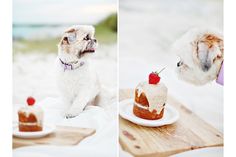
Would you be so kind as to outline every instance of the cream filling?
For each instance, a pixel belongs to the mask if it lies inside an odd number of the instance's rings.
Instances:
[[[143,82],[139,84],[136,89],[138,90],[138,98],[143,92],[145,94],[149,103],[149,105],[148,109],[151,113],[154,109],[157,111],[157,114],[161,114],[160,113],[164,106],[162,105],[166,103],[167,99],[167,88],[163,83],[159,83],[155,85],[151,84],[150,84],[147,82]]]
[[[134,102],[134,106],[135,105],[138,107],[143,109],[148,110],[151,112],[153,112],[149,110],[149,107],[148,106],[144,106],[138,103]],[[157,105],[159,106],[157,110],[156,109],[157,113],[157,114],[161,114],[160,113],[164,107],[166,105],[162,104],[164,105]]]
[[[31,122],[33,123],[25,122],[19,122],[19,125],[23,125],[28,126],[36,125],[41,126],[41,122]]]
[[[138,103],[134,102],[134,105],[138,107],[143,109],[148,110],[149,107],[148,106],[144,106]]]

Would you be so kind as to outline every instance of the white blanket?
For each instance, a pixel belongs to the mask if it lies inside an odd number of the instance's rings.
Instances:
[[[62,119],[61,113],[63,110],[63,106],[59,98],[59,93],[55,82],[54,69],[54,62],[57,54],[49,54],[36,52],[27,54],[21,53],[15,53],[13,67],[13,99],[14,107],[13,118],[16,123],[17,119],[17,110],[21,105],[18,104],[25,104],[25,99],[31,95],[35,97],[38,105],[39,105],[45,110],[45,115],[46,123],[52,123],[58,125],[75,126],[89,128],[95,128],[97,133],[83,140],[78,146],[68,147],[61,146],[61,147],[45,145],[41,146],[24,147],[12,150],[14,157],[50,157],[48,156],[56,157],[79,157],[77,156],[86,157],[94,156],[103,157],[115,157],[118,150],[117,144],[118,138],[117,104],[116,100],[109,100],[109,105],[104,108],[101,108],[97,106],[91,106],[86,108],[86,110],[77,117],[72,119]],[[101,84],[107,88],[115,93],[117,85],[117,59],[116,61],[117,51],[116,44],[112,45],[100,45],[97,51],[91,61],[96,68]]]
[[[60,99],[48,98],[35,105],[41,106],[45,112],[45,123],[49,123],[51,124],[67,126],[74,126],[88,128],[92,128],[96,129],[96,133],[93,135],[85,139],[76,146],[48,146],[50,145],[36,146],[24,147],[16,149],[13,152],[14,157],[38,157],[36,156],[45,157],[63,157],[67,156],[72,157],[76,157],[80,156],[85,157],[94,157],[95,155],[98,157],[111,157],[116,156],[117,152],[117,137],[118,129],[116,111],[117,105],[115,101],[110,107],[105,109],[97,106],[89,106],[78,116],[74,118],[68,119],[64,119],[61,115],[63,108],[60,103]],[[15,105],[14,110],[14,121],[18,120],[16,114],[17,110],[21,105]]]

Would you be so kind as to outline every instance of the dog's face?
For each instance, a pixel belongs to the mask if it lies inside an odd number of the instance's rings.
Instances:
[[[87,54],[94,53],[96,49],[97,45],[97,41],[94,36],[95,30],[93,26],[80,25],[76,25],[71,27],[64,32],[61,40],[58,46],[59,52],[60,53],[64,55],[69,56],[72,58],[77,59],[79,59],[87,55]]]
[[[221,35],[207,30],[193,29],[188,32],[173,45],[173,51],[179,56],[179,60],[176,65],[176,70],[179,78],[190,83],[197,85],[203,85],[211,81],[216,79],[222,64],[223,60],[223,39]]]

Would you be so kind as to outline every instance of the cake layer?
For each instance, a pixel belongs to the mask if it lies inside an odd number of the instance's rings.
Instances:
[[[30,123],[34,122],[37,122],[37,120],[36,116],[32,113],[27,113],[20,111],[18,113],[19,122],[32,122]]]
[[[136,116],[144,119],[153,120],[161,119],[163,117],[164,111],[164,107],[158,115],[156,111],[157,110],[153,110],[151,113],[149,110],[142,108],[141,108],[134,104],[133,108],[133,112]]]
[[[41,108],[36,106],[27,106],[22,108],[18,111],[19,121],[22,122],[33,122],[42,121],[43,119],[43,112]]]
[[[145,94],[143,93],[139,94],[141,93],[138,93],[138,89],[136,89],[135,92],[135,102],[144,106],[147,106],[148,108],[149,104]]]
[[[42,131],[43,129],[43,111],[40,107],[34,106],[25,106],[27,107],[23,107],[18,110],[18,117],[19,123],[18,128],[19,126],[19,131],[25,132],[29,132]]]
[[[19,124],[19,131],[24,132],[31,132],[42,131],[43,129],[43,127],[38,125],[25,125]]]
[[[148,110],[151,112],[155,109],[156,110],[159,115],[160,113],[163,108],[163,104],[165,104],[167,99],[167,87],[162,83],[154,84],[150,84],[147,82],[142,82],[140,83],[139,83],[135,90],[135,101],[140,104],[144,106],[149,106]]]

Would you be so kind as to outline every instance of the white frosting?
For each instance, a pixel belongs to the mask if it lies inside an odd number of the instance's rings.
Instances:
[[[138,91],[138,97],[142,94],[140,93],[144,93],[148,101],[149,105],[148,109],[151,113],[154,109],[157,111],[157,114],[161,114],[160,113],[164,107],[165,102],[166,104],[167,98],[167,92],[168,90],[166,86],[162,83],[154,84],[150,84],[147,82],[140,82],[136,88]]]
[[[21,107],[20,112],[23,112],[27,118],[28,117],[29,117],[30,114],[36,115],[35,116],[37,120],[37,122],[35,122],[39,125],[42,125],[43,119],[43,111],[40,107],[34,106],[27,106],[22,108]]]

